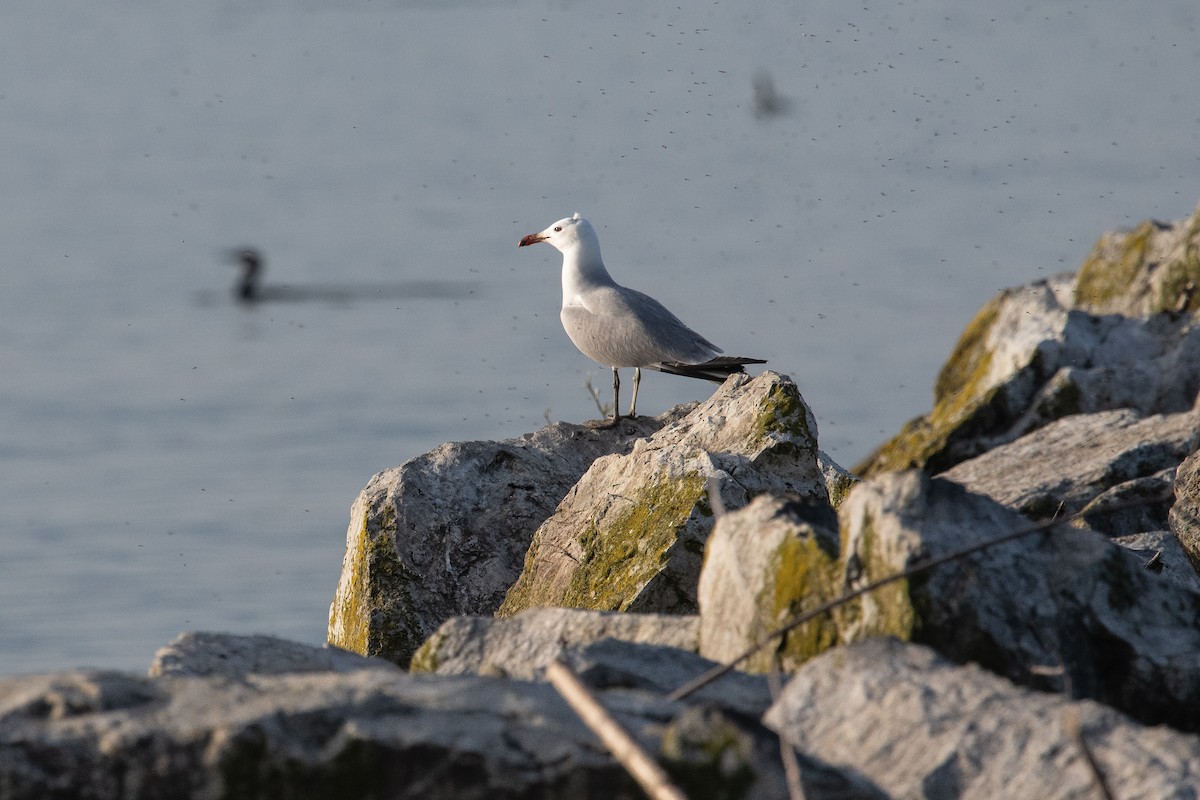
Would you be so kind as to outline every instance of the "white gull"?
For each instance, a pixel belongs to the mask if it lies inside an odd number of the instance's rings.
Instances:
[[[597,235],[589,222],[577,213],[558,221],[540,233],[530,234],[521,239],[519,247],[546,241],[563,254],[562,277],[563,298],[560,317],[565,331],[579,350],[597,362],[612,369],[614,397],[612,426],[619,422],[619,367],[634,367],[633,388],[629,417],[636,417],[636,404],[641,368],[721,382],[731,374],[744,372],[744,364],[766,363],[761,359],[721,356],[722,350],[688,327],[654,298],[615,283],[603,264]]]

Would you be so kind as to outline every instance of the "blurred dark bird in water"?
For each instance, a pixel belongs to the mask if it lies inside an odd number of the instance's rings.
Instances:
[[[261,254],[255,248],[244,248],[234,252],[234,258],[241,268],[241,274],[234,290],[235,297],[239,300],[245,302],[257,301],[260,289],[258,283],[263,266]]]
[[[265,259],[260,251],[253,247],[241,247],[229,251],[228,257],[241,271],[233,290],[234,297],[238,302],[249,305],[267,302],[317,302],[346,303],[363,300],[381,300],[467,297],[476,293],[477,285],[472,282],[457,282],[440,280],[406,281],[391,284],[335,285],[319,285],[263,284],[262,279],[265,269]]]
[[[772,77],[766,71],[759,71],[753,79],[753,91],[754,113],[756,117],[763,117],[779,115],[786,113],[791,104],[787,99],[777,93]]]

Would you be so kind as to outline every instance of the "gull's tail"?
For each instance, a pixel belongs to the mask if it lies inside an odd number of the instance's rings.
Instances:
[[[695,364],[688,364],[677,362],[662,362],[645,367],[666,373],[689,377],[699,378],[721,383],[730,375],[745,372],[744,365],[767,363],[766,360],[734,356],[719,356],[706,362]]]

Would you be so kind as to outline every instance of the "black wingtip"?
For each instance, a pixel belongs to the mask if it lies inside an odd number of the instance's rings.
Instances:
[[[745,365],[767,363],[767,360],[736,356],[720,356],[706,362],[695,364],[688,364],[677,362],[661,362],[656,368],[660,371],[666,373],[709,380],[715,382],[722,382],[731,375],[745,372]]]

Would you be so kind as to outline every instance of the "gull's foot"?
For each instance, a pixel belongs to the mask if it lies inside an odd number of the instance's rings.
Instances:
[[[614,417],[609,417],[604,420],[599,420],[589,421],[582,423],[587,427],[596,430],[604,430],[613,429],[619,426],[620,422],[624,420],[632,421],[636,421],[637,417],[633,415],[621,415]]]

